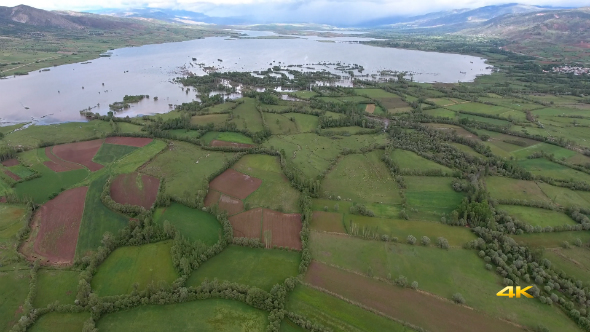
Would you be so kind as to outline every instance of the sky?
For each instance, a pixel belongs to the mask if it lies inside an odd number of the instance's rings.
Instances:
[[[220,0],[215,1],[199,0],[51,0],[0,0],[0,6],[12,6],[23,4],[47,10],[74,10],[78,11],[93,10],[104,8],[160,8],[188,10],[203,13],[210,16],[220,17],[237,16],[246,16],[262,18],[267,21],[270,16],[274,22],[287,21],[313,22],[334,20],[341,21],[362,21],[392,16],[403,16],[416,15],[445,10],[465,8],[475,8],[490,5],[504,4],[518,1],[484,0],[358,0]],[[589,6],[588,0],[520,0],[520,4],[571,7]]]

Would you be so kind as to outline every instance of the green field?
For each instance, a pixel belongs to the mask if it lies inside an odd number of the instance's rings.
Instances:
[[[5,331],[9,331],[12,326],[20,319],[22,311],[21,305],[22,306],[29,292],[29,270],[13,270],[15,271],[0,272],[0,330]]]
[[[190,121],[192,125],[199,125],[203,126],[207,125],[211,123],[215,126],[217,127],[222,125],[226,122],[230,115],[226,114],[210,114],[208,115],[197,115],[192,117]]]
[[[348,201],[343,201],[324,199],[314,199],[312,202],[312,209],[315,211],[325,211],[326,206],[330,212],[348,212],[353,205],[353,203]],[[376,203],[364,204],[368,209],[375,213],[375,217],[384,218],[397,219],[401,210],[401,206],[397,205],[382,204]],[[338,211],[334,210],[334,206],[337,204],[338,206]]]
[[[351,222],[357,225],[361,230],[365,227],[378,234],[383,235],[389,235],[391,238],[396,237],[403,243],[409,234],[419,239],[423,236],[428,236],[434,244],[436,238],[441,237],[446,238],[451,246],[460,247],[467,242],[475,238],[474,234],[469,229],[462,227],[458,227],[448,226],[440,223],[415,220],[406,220],[377,218],[346,214],[344,217],[344,224],[348,233],[352,230],[350,228]]]
[[[104,235],[107,231],[113,235],[118,234],[118,231],[127,225],[129,218],[119,213],[112,211],[103,204],[100,198],[104,185],[108,179],[108,174],[103,176],[91,183],[87,192],[83,217],[82,218],[76,250],[76,255],[79,259],[84,256],[90,251],[96,250],[100,246]]]
[[[53,270],[48,270],[42,269],[38,271],[37,280],[37,294],[34,299],[33,303],[34,307],[41,308],[53,303],[58,300],[60,304],[74,304],[76,297],[79,278],[79,271]]]
[[[138,283],[138,289],[141,290],[146,288],[148,284],[153,283],[158,287],[162,283],[169,286],[178,276],[173,265],[170,250],[172,245],[172,241],[165,241],[156,243],[139,246],[127,247],[121,247],[112,252],[106,260],[100,265],[96,274],[92,280],[92,289],[100,296],[110,296],[130,293],[134,288],[134,284]]]
[[[134,151],[137,150],[137,147],[127,146],[126,145],[108,144],[104,143],[100,148],[96,155],[94,156],[93,160],[99,164],[106,165],[120,159]]]
[[[247,175],[261,179],[262,183],[258,189],[247,197],[244,201],[250,208],[260,207],[264,207],[279,211],[288,212],[299,212],[298,201],[300,193],[290,185],[290,183],[283,173],[280,166],[278,157],[263,155],[246,155],[233,166],[234,169]]]
[[[590,242],[590,232],[584,231],[566,231],[564,232],[538,233],[517,235],[512,236],[517,243],[522,243],[531,247],[557,248],[562,245],[564,241],[568,241],[572,245],[578,238],[585,243]]]
[[[208,213],[173,202],[170,206],[156,209],[154,216],[155,223],[163,224],[166,220],[180,232],[182,236],[192,241],[200,241],[209,246],[213,245],[217,243],[222,232],[222,227],[216,217]]]
[[[251,307],[241,302],[219,299],[210,299],[183,303],[166,305],[147,305],[106,315],[100,319],[97,325],[99,331],[130,332],[139,331],[143,332],[176,331],[196,331],[209,332],[226,331],[230,332],[247,331],[263,331],[268,324],[267,313]]]
[[[543,158],[539,158],[535,159],[530,159],[519,161],[518,164],[530,172],[534,175],[548,177],[560,180],[571,181],[583,181],[590,185],[590,175],[562,165],[557,163],[555,163]]]
[[[174,141],[172,146],[163,153],[157,156],[154,160],[147,164],[143,170],[146,174],[158,177],[163,177],[166,181],[166,193],[176,197],[191,198],[195,198],[197,194],[197,190],[206,189],[208,184],[207,177],[217,170],[222,168],[226,160],[231,158],[233,154],[204,150],[192,144],[178,141]]]
[[[205,145],[210,145],[211,141],[215,140],[231,142],[247,144],[254,144],[251,138],[240,133],[228,132],[219,132],[211,131],[202,136],[201,139]]]
[[[386,135],[356,135],[335,139],[310,133],[302,133],[304,134],[277,136],[273,136],[263,144],[264,147],[271,148],[278,150],[285,150],[286,158],[291,162],[309,178],[315,178],[324,172],[329,166],[331,161],[338,156],[343,149],[359,149],[374,144],[384,144],[387,140]]]
[[[536,182],[512,179],[504,177],[487,177],[485,180],[487,188],[492,198],[499,199],[515,199],[533,201],[539,201],[550,202],[550,200]]]
[[[38,172],[41,176],[24,182],[19,183],[14,187],[14,191],[21,197],[31,197],[36,204],[44,203],[49,200],[50,196],[57,193],[74,186],[84,180],[89,175],[89,171],[85,168],[66,172],[55,172],[50,169],[41,163],[32,166],[33,169]]]
[[[83,330],[84,322],[90,318],[90,313],[85,312],[81,313],[60,313],[54,312],[42,315],[28,331],[39,332],[53,332],[57,331],[70,332],[78,332]]]
[[[253,133],[264,130],[261,116],[257,109],[256,110],[255,100],[250,98],[244,98],[244,103],[240,104],[233,112],[233,118],[230,122],[236,124],[238,129],[247,131]]]
[[[121,159],[113,163],[110,168],[112,172],[117,174],[126,173],[131,173],[135,171],[164,149],[168,145],[163,141],[159,140],[155,140],[143,147],[132,152]],[[95,174],[101,171],[93,173]]]
[[[294,119],[297,126],[298,132],[303,133],[313,132],[318,126],[319,120],[317,116],[305,114],[295,113],[287,113],[283,114],[290,119]]]
[[[452,170],[449,168],[422,157],[413,152],[399,149],[395,149],[391,154],[391,157],[398,166],[402,169],[413,170],[428,171],[435,170],[439,170],[447,174],[452,173]]]
[[[448,299],[456,292],[461,293],[469,306],[495,316],[528,326],[544,325],[552,331],[576,330],[573,322],[557,308],[544,305],[538,301],[528,301],[524,298],[507,301],[503,298],[497,297],[496,293],[503,288],[500,276],[484,268],[485,262],[477,256],[477,252],[472,250],[458,249],[442,250],[437,248],[418,245],[397,244],[380,242],[320,233],[312,233],[311,240],[312,255],[316,260],[366,274],[370,271],[374,276],[386,279],[388,272],[394,278],[403,275],[407,277],[408,282],[417,281],[420,289]]]
[[[112,127],[107,121],[94,120],[87,122],[73,122],[50,125],[32,125],[25,129],[13,132],[5,137],[4,142],[15,145],[21,145],[27,148],[37,148],[41,142],[50,142],[54,144],[60,144],[89,139],[90,138],[99,138],[103,137],[107,134],[112,132]]]
[[[463,194],[453,190],[451,184],[453,178],[443,177],[409,176],[404,177],[407,188],[406,191],[406,196],[409,206],[416,208],[419,211],[430,212],[436,214],[449,213],[459,206],[464,196]]]
[[[539,186],[542,190],[545,195],[552,201],[557,204],[564,206],[571,206],[590,207],[590,197],[587,192],[578,191],[574,191],[567,188],[553,186],[545,183],[539,183]]]
[[[8,167],[8,170],[17,175],[22,179],[25,179],[34,174],[36,174],[28,168],[21,165],[17,165],[17,166]]]
[[[385,331],[400,332],[413,331],[399,323],[368,311],[330,295],[306,286],[300,285],[290,294],[287,304],[287,310],[303,315],[331,329],[336,332],[355,331],[364,331],[368,332],[377,331]]]
[[[290,134],[295,134],[299,132],[297,124],[294,117],[292,121],[289,115],[283,114],[265,113],[264,118],[270,130],[273,135]]]
[[[296,276],[298,271],[300,256],[298,252],[273,249],[263,249],[234,246],[233,245],[228,247],[218,255],[214,256],[192,273],[187,282],[188,286],[199,286],[206,278],[210,281],[216,278],[221,281],[225,280],[256,287],[269,291],[276,284],[283,283],[287,278]]]
[[[573,246],[568,249],[560,248],[556,248],[544,251],[544,257],[550,260],[553,268],[564,271],[567,275],[572,277],[576,280],[581,280],[586,288],[590,283],[587,276],[590,272],[590,250],[586,247],[579,247]]]
[[[344,200],[349,199],[355,202],[362,203],[374,203],[397,204],[401,202],[401,198],[399,197],[397,184],[381,159],[384,152],[379,150],[364,154],[357,154],[347,155],[341,158],[337,165],[326,176],[322,183],[322,190],[325,196],[335,198],[339,196]]]
[[[0,204],[0,264],[5,265],[10,262],[18,260],[18,256],[16,250],[17,241],[16,236],[19,230],[25,226],[27,210],[23,206],[3,204]]]
[[[519,220],[534,226],[551,226],[553,227],[561,225],[576,225],[575,221],[565,214],[560,212],[538,208],[512,205],[500,205],[498,209],[508,212],[511,216],[516,218]]]

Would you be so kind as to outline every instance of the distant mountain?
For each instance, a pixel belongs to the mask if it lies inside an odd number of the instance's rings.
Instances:
[[[564,44],[579,47],[590,48],[590,7],[583,8],[562,10],[546,10],[533,13],[523,14],[506,15],[494,18],[474,27],[460,31],[459,34],[478,35],[483,35],[502,38],[515,41]]]
[[[411,17],[401,21],[398,19],[394,22],[390,23],[391,27],[398,28],[433,28],[454,26],[458,29],[462,29],[471,26],[487,21],[494,18],[509,14],[524,14],[538,12],[549,9],[548,7],[525,5],[514,3],[501,5],[487,6],[474,9],[461,9],[452,11],[440,12],[419,16]],[[559,8],[551,8],[554,9],[561,9]]]
[[[6,7],[0,6],[0,22],[6,22],[1,24],[8,24],[11,22],[24,24],[30,26],[49,28],[70,29],[102,29],[106,30],[113,29],[131,29],[140,27],[139,22],[132,20],[126,20],[100,15],[67,11],[47,11],[24,5],[12,7]]]
[[[52,12],[38,9],[24,5],[21,5],[13,7],[0,7],[0,18],[6,20],[35,26],[48,27],[57,27],[67,29],[81,29],[84,27],[71,21],[70,21],[65,17]]]
[[[153,19],[171,23],[198,24],[236,25],[243,24],[251,24],[256,22],[244,17],[211,17],[202,13],[180,10],[146,8],[135,8],[133,9],[104,9],[92,11],[92,13],[123,18],[140,18]]]

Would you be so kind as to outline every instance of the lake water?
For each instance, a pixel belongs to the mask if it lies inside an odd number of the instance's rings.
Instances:
[[[291,39],[233,39],[216,37],[176,43],[171,43],[119,49],[110,52],[112,56],[91,60],[89,64],[80,63],[53,67],[49,71],[33,72],[26,76],[13,77],[0,81],[0,125],[31,121],[38,124],[47,124],[74,121],[85,121],[78,111],[92,107],[93,112],[105,114],[109,111],[108,105],[122,100],[124,95],[148,94],[150,98],[139,103],[124,112],[118,112],[118,116],[164,113],[170,110],[170,106],[198,99],[193,89],[187,94],[180,85],[171,82],[175,77],[182,76],[182,71],[189,71],[202,76],[204,71],[197,63],[215,67],[221,71],[256,71],[265,70],[275,65],[302,65],[320,70],[325,69],[336,72],[333,67],[318,65],[322,63],[336,63],[357,64],[364,67],[364,74],[377,74],[383,70],[412,72],[415,82],[461,82],[473,81],[477,75],[491,74],[484,59],[470,56],[367,46],[356,43],[369,38],[343,37],[332,38],[306,37]],[[272,36],[274,33],[246,31],[249,36],[257,37]],[[158,101],[153,100],[154,95],[158,97]]]

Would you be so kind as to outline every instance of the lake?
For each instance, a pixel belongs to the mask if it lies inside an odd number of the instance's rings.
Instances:
[[[199,99],[192,89],[188,94],[172,80],[186,71],[199,75],[206,74],[201,67],[213,66],[220,71],[261,71],[276,65],[302,65],[319,70],[324,69],[336,72],[335,68],[319,64],[330,63],[358,64],[364,67],[363,74],[377,74],[385,70],[411,73],[416,82],[471,82],[478,76],[492,73],[484,59],[471,56],[367,46],[357,43],[370,38],[354,37],[323,38],[314,36],[289,39],[234,39],[219,37],[180,42],[119,49],[108,52],[112,56],[95,59],[86,64],[81,63],[52,67],[49,71],[33,72],[26,76],[11,77],[0,81],[0,125],[31,121],[37,124],[48,124],[72,121],[85,121],[78,111],[91,107],[93,112],[105,114],[109,111],[108,105],[122,100],[125,95],[147,94],[151,97],[123,112],[118,112],[117,116],[132,116],[168,112],[172,105]],[[276,37],[275,33],[247,31],[248,36],[263,38]],[[158,101],[153,100],[154,95],[158,97]]]

